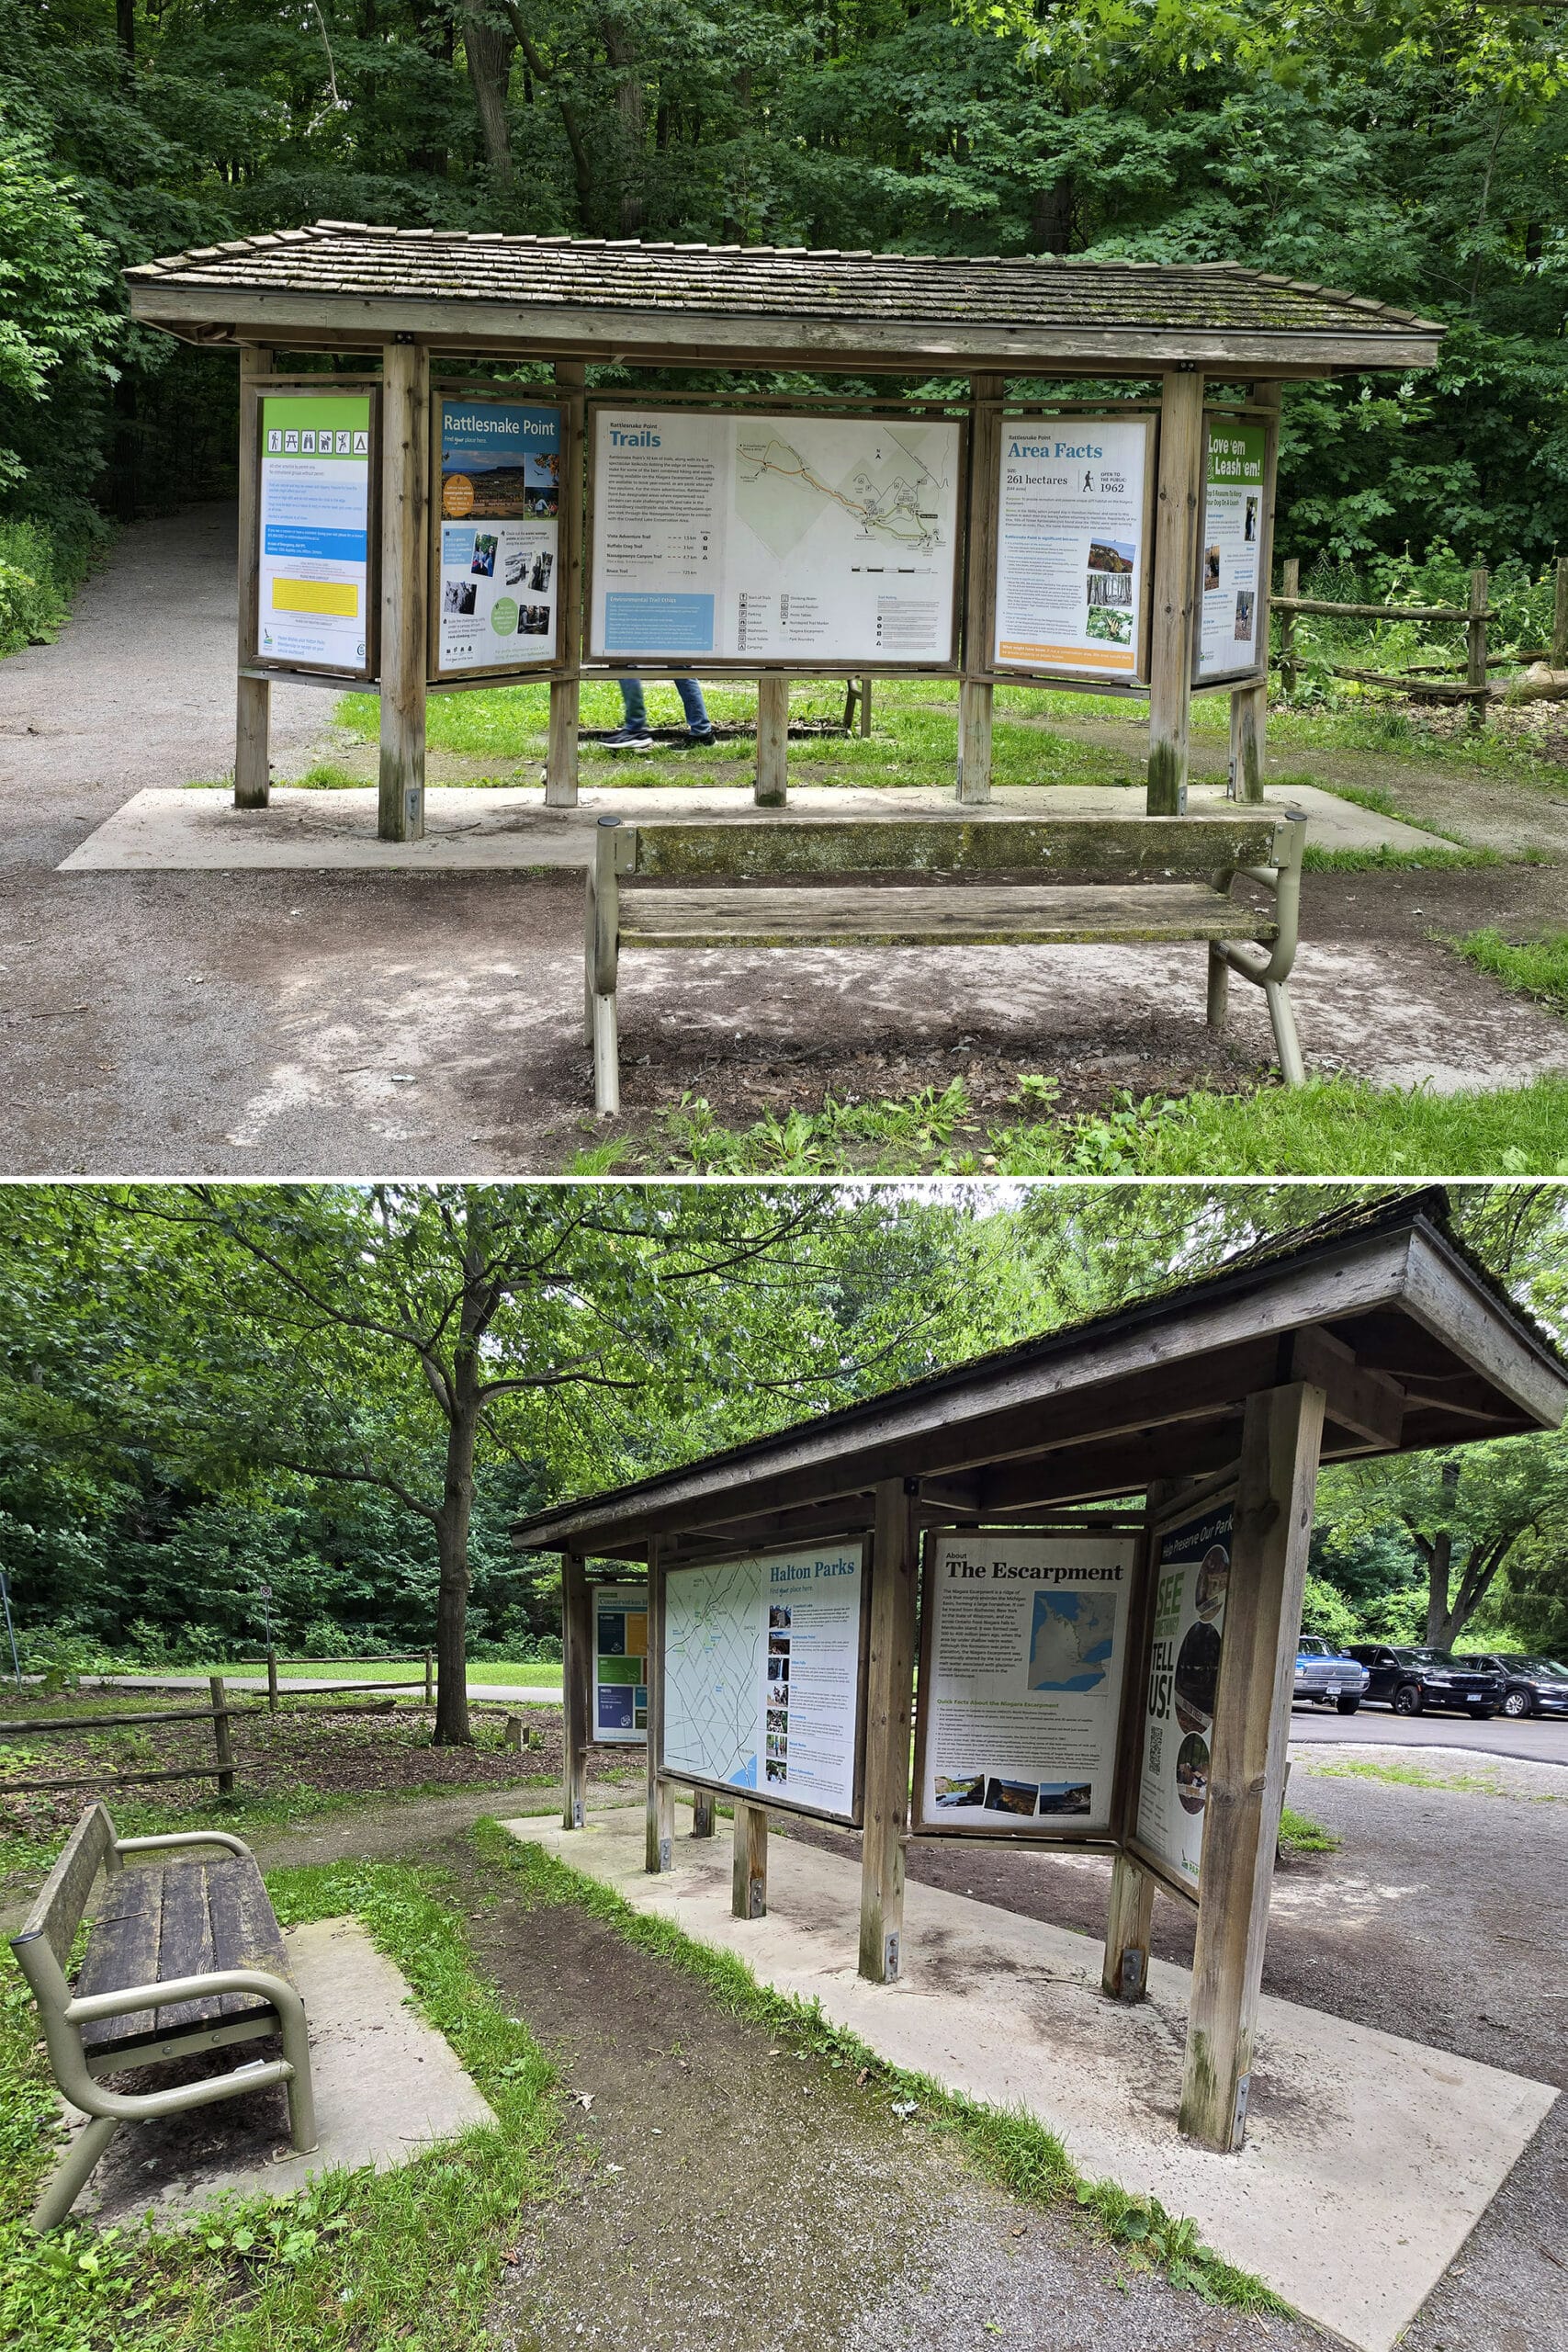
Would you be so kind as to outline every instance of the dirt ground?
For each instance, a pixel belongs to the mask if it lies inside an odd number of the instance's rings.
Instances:
[[[474,1176],[556,1171],[597,1135],[581,1032],[581,888],[571,876],[278,873],[59,875],[54,866],[139,787],[221,775],[231,762],[233,564],[231,516],[209,507],[130,531],[60,640],[0,663],[0,1176]],[[898,1095],[963,1077],[987,1111],[1000,1109],[1021,1074],[1055,1076],[1066,1110],[1257,1080],[1271,1055],[1260,1000],[1238,984],[1229,1036],[1217,1042],[1204,1026],[1201,948],[829,953],[807,959],[705,955],[630,960],[624,987],[625,1123],[619,1133],[644,1134],[657,1107],[700,1094],[730,1124],[838,1097]],[[1308,876],[1296,1001],[1309,1065],[1354,1069],[1382,1083],[1486,1084],[1568,1065],[1568,1027],[1455,959],[1439,938],[1494,920],[1521,934],[1562,920],[1560,870]],[[1480,840],[1506,803],[1510,834],[1543,843],[1556,795],[1482,775],[1346,753],[1332,760],[1421,816],[1416,765],[1456,830]],[[274,690],[279,762],[293,765],[331,735],[332,696],[297,686]],[[1320,761],[1294,752],[1283,763],[1299,774]]]

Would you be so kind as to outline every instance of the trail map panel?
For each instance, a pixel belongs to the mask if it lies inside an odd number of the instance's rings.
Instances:
[[[437,674],[516,670],[552,662],[557,651],[559,580],[558,542],[562,411],[553,404],[444,394],[438,403],[438,495]]]
[[[1153,419],[1072,419],[1032,423],[1004,420],[1000,438],[993,661],[998,671],[1045,672],[1131,682],[1147,680],[1147,593],[1154,435]]]
[[[1257,672],[1266,650],[1260,633],[1260,583],[1266,529],[1268,428],[1232,417],[1215,414],[1206,419],[1205,496],[1201,537],[1201,595],[1195,676],[1200,683]]]
[[[592,657],[611,660],[798,661],[817,664],[947,664],[953,662],[961,437],[956,422],[776,414],[734,416],[604,407],[593,417]]]
[[[1197,1895],[1208,1790],[1211,1735],[1231,1561],[1235,1503],[1227,1502],[1166,1532],[1159,1545],[1135,1831],[1137,1842]]]
[[[1129,1535],[1048,1537],[986,1532],[941,1537],[929,1549],[925,1591],[926,1632],[917,1827],[946,1835],[964,1830],[1053,1839],[1106,1834],[1111,1825],[1117,1738],[1127,1659],[1127,1625],[1135,1548]]]
[[[863,1550],[859,1541],[669,1572],[665,1590],[662,1765],[670,1773],[704,1783],[753,1791],[773,1803],[840,1820],[854,1819],[860,1747]]]
[[[592,1592],[594,1638],[592,1739],[610,1744],[647,1745],[647,1678],[648,1590],[646,1585],[596,1585]]]
[[[367,675],[371,582],[369,542],[371,407],[369,393],[270,394],[259,401],[260,459],[258,508],[256,656],[265,663],[325,670],[355,678]]]

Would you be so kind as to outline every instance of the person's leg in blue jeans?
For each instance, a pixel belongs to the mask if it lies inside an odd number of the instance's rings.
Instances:
[[[674,682],[682,702],[692,741],[706,743],[713,740],[712,723],[707,712],[700,683],[693,677],[678,677]]]
[[[647,723],[644,690],[640,679],[622,677],[619,683],[623,697],[624,712],[622,726],[606,739],[606,749],[652,749]]]

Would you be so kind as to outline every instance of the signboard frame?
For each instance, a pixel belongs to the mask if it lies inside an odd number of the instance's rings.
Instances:
[[[599,1620],[602,1601],[613,1596],[622,1600],[623,1610],[629,1610],[633,1602],[646,1622],[650,1612],[651,1595],[647,1580],[635,1582],[619,1577],[588,1580],[588,1592],[592,1645],[591,1655],[589,1740],[594,1744],[647,1748],[648,1729],[635,1727],[635,1695],[633,1728],[605,1731],[600,1721],[600,1659],[603,1655],[599,1641]],[[648,1650],[642,1652],[646,1719],[648,1682]]]
[[[671,398],[619,398],[595,392],[585,400],[582,428],[583,462],[586,477],[582,570],[583,678],[721,676],[747,679],[775,673],[795,678],[956,676],[961,675],[969,530],[969,419],[940,411],[916,416],[895,402],[841,407],[834,403],[768,402],[751,409],[741,399],[695,410],[691,402]],[[661,654],[618,656],[593,652],[594,564],[598,485],[595,456],[599,412],[616,409],[686,416],[700,414],[715,421],[819,422],[835,417],[859,423],[938,423],[952,429],[957,436],[950,641],[945,657],[894,662],[867,659],[818,660],[803,653],[772,655]]]
[[[1070,1527],[1058,1522],[1030,1526],[1020,1524],[929,1527],[923,1533],[921,1559],[918,1690],[932,1690],[934,1618],[932,1602],[938,1546],[949,1535],[1039,1540],[1115,1537],[1130,1541],[1132,1556],[1125,1608],[1122,1679],[1111,1771],[1111,1792],[1106,1826],[1076,1830],[1069,1826],[1038,1826],[1021,1817],[1017,1826],[928,1819],[924,1810],[927,1751],[931,1709],[917,1706],[909,1837],[926,1841],[949,1840],[1071,1848],[1089,1851],[1119,1852],[1125,1842],[1122,1828],[1127,1801],[1129,1694],[1138,1688],[1145,1614],[1147,1544],[1144,1533],[1123,1525],[1116,1528]]]
[[[1193,691],[1231,691],[1267,683],[1278,458],[1280,414],[1278,409],[1261,409],[1244,402],[1205,402],[1203,410],[1202,501],[1196,537],[1191,673]],[[1261,428],[1264,435],[1255,634],[1256,657],[1243,668],[1201,674],[1202,582],[1207,534],[1209,437],[1217,418]]]
[[[319,373],[260,376],[242,383],[241,446],[250,451],[255,482],[254,514],[245,560],[241,615],[242,672],[330,681],[341,679],[361,687],[378,682],[381,593],[381,377]],[[264,506],[264,402],[276,398],[326,399],[341,395],[369,400],[367,477],[366,594],[366,662],[362,668],[351,668],[269,655],[259,650],[260,589]]]
[[[762,1777],[757,1789],[695,1774],[665,1762],[667,1672],[663,1652],[659,1656],[658,1750],[652,1765],[658,1779],[682,1788],[702,1789],[725,1799],[858,1830],[864,1826],[865,1753],[872,1584],[875,1574],[874,1544],[869,1529],[816,1538],[807,1544],[792,1545],[785,1539],[763,1547],[742,1547],[729,1555],[698,1562],[659,1563],[659,1620],[662,1635],[668,1639],[668,1577],[694,1568],[716,1568],[787,1555],[793,1550],[857,1547],[861,1555],[860,1619],[856,1649],[852,1811],[836,1812],[792,1799]]]
[[[1239,1492],[1239,1476],[1233,1472],[1171,1502],[1150,1519],[1146,1542],[1143,1623],[1136,1660],[1137,1685],[1143,1695],[1135,1708],[1135,1727],[1127,1750],[1128,1771],[1122,1818],[1122,1844],[1129,1857],[1167,1889],[1196,1910],[1201,1903],[1201,1877],[1196,1887],[1138,1838],[1137,1820],[1144,1770],[1146,1697],[1155,1612],[1153,1604],[1159,1576],[1159,1552],[1167,1536],[1190,1521],[1235,1504]]]
[[[427,683],[430,690],[446,693],[508,683],[548,683],[578,674],[565,650],[569,637],[567,605],[570,593],[572,537],[581,504],[582,394],[559,384],[500,383],[493,378],[432,377],[429,404],[427,594]],[[441,508],[443,403],[451,399],[555,409],[560,419],[555,561],[558,590],[553,601],[554,628],[549,652],[532,660],[442,669],[440,657],[441,537],[444,518]]]
[[[997,463],[988,481],[972,483],[971,506],[986,502],[970,527],[982,530],[992,558],[987,569],[983,612],[971,617],[975,650],[981,658],[970,663],[966,673],[992,684],[1035,684],[1044,688],[1147,699],[1150,681],[1155,545],[1157,516],[1160,404],[1157,401],[1079,409],[1066,405],[1009,410],[1010,402],[995,403],[998,431]],[[1134,670],[1126,675],[1102,675],[1076,666],[1002,662],[997,655],[997,622],[1000,595],[1002,472],[1006,435],[1013,426],[1059,422],[1075,425],[1140,424],[1145,435],[1142,524],[1143,595]]]

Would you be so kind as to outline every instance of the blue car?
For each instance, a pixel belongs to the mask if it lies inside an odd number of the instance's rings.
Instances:
[[[1370,1679],[1368,1668],[1351,1657],[1338,1651],[1325,1637],[1303,1634],[1299,1640],[1294,1673],[1293,1700],[1307,1700],[1317,1705],[1332,1701],[1342,1714],[1352,1714],[1359,1710]]]

